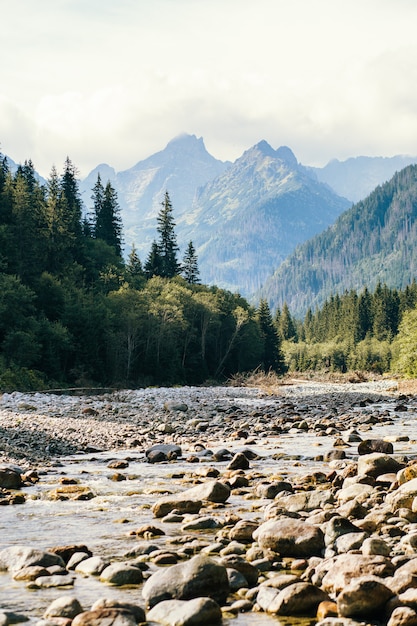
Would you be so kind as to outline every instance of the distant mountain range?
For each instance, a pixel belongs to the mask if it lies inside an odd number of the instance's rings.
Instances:
[[[321,307],[330,295],[352,289],[359,291],[366,286],[372,291],[380,281],[393,288],[403,288],[417,278],[417,165],[410,165],[394,175],[390,181],[378,187],[367,197],[339,216],[335,223],[320,234],[300,245],[281,265],[260,291],[257,297],[265,297],[273,309],[281,307],[285,301],[295,316],[302,317],[309,308]]]
[[[117,191],[122,217],[126,254],[134,243],[144,263],[156,236],[156,219],[164,194],[168,190],[173,206],[177,237],[182,255],[191,239],[197,251],[201,280],[251,297],[260,293],[270,293],[271,302],[280,303],[284,293],[295,303],[290,291],[283,292],[271,277],[275,271],[284,272],[295,249],[301,244],[321,233],[349,208],[410,163],[417,163],[417,157],[356,157],[342,162],[335,160],[320,168],[301,165],[289,147],[272,148],[265,140],[250,148],[233,163],[220,161],[207,152],[202,138],[185,134],[171,140],[165,148],[124,171],[117,172],[108,164],[98,165],[79,185],[87,209],[92,207],[91,194],[99,172],[104,185],[109,179]],[[299,284],[297,288],[303,292],[305,285]],[[18,166],[10,160],[13,169]],[[266,283],[265,290],[258,291]],[[355,231],[359,238],[362,233]]]
[[[248,150],[233,163],[217,160],[207,152],[202,138],[185,134],[171,140],[165,148],[127,170],[117,173],[107,164],[98,165],[81,184],[84,202],[89,206],[92,188],[99,172],[103,181],[110,180],[117,191],[121,210],[127,251],[134,242],[142,261],[145,261],[156,233],[156,219],[164,193],[168,190],[173,205],[177,236],[181,251],[185,250],[191,239],[197,251],[202,281],[239,292],[246,296],[254,294],[296,246],[324,230],[359,197],[364,196],[406,164],[417,160],[410,157],[375,158],[360,157],[343,162],[332,161],[322,169],[302,166],[288,147],[274,149],[264,140]]]

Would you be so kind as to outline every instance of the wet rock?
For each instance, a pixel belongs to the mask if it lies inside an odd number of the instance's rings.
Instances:
[[[194,530],[213,529],[223,528],[223,523],[213,517],[209,516],[204,516],[206,517],[201,517],[186,523],[182,527],[183,532],[184,531]]]
[[[123,609],[131,612],[134,616],[137,623],[145,622],[145,612],[143,608],[139,605],[133,604],[126,602],[121,602],[117,600],[110,598],[101,598],[94,602],[91,608],[92,611],[106,609]]]
[[[131,585],[137,585],[143,583],[143,575],[140,569],[127,563],[115,562],[106,567],[100,574],[100,581],[116,586]]]
[[[86,611],[77,615],[73,620],[71,626],[136,626],[136,621],[134,615],[129,611],[125,609],[98,609],[96,610]]]
[[[67,618],[72,619],[84,610],[79,601],[75,597],[71,596],[60,596],[51,603],[46,610],[43,616],[44,619],[47,619],[55,617],[63,617]]]
[[[237,570],[232,568],[227,568],[227,573],[229,582],[230,592],[233,593],[237,592],[239,589],[249,587],[248,582],[243,574]]]
[[[0,467],[0,487],[6,489],[20,489],[22,485],[21,473],[16,470],[9,467]]]
[[[171,566],[154,573],[145,583],[142,590],[142,595],[147,605],[151,608],[163,600],[172,599],[187,600],[202,596],[208,596],[220,604],[224,603],[229,592],[229,585],[226,568],[208,557],[201,555],[197,555],[188,561]]]
[[[182,451],[181,447],[175,444],[156,444],[148,448],[145,452],[145,456],[149,462],[158,462],[150,459],[156,459],[159,453],[162,460],[170,460],[178,458],[182,456]]]
[[[165,401],[164,406],[165,410],[169,411],[182,412],[187,412],[188,410],[188,406],[186,403],[182,403],[175,401]]]
[[[319,490],[295,493],[289,495],[284,492],[282,496],[279,492],[273,503],[277,506],[290,512],[311,511],[318,509],[324,508],[326,504],[334,504],[334,495],[332,491],[328,489],[323,490]]]
[[[222,622],[222,613],[219,606],[213,599],[206,597],[200,597],[190,600],[166,600],[161,602],[151,609],[147,615],[147,621],[156,622],[165,626],[213,626]]]
[[[216,480],[209,480],[211,481],[206,481],[201,484],[189,489],[181,494],[189,498],[217,503],[223,503],[227,501],[230,495],[230,489],[227,484],[221,482]]]
[[[324,536],[322,530],[301,520],[288,519],[284,520],[270,520],[261,525],[253,534],[254,539],[259,543],[260,547],[266,550],[270,550],[282,556],[301,557],[320,556],[324,548]]]
[[[58,555],[34,548],[23,546],[11,546],[0,551],[0,571],[3,570],[9,571],[13,574],[24,568],[31,566],[40,566],[46,568],[53,565],[65,566],[64,562]]]
[[[19,581],[33,581],[42,576],[49,576],[50,572],[46,568],[39,566],[30,566],[22,569],[18,571],[13,575],[13,579]]]
[[[245,578],[249,587],[252,587],[256,585],[258,581],[259,572],[257,568],[252,564],[247,561],[247,560],[236,555],[231,555],[223,557],[220,564],[230,569],[234,569],[240,572]]]
[[[229,470],[233,470],[242,469],[244,470],[249,468],[250,466],[249,460],[245,454],[241,453],[237,453],[232,459],[228,465],[227,468]]]
[[[385,500],[387,505],[391,507],[391,510],[402,508],[412,509],[413,502],[417,495],[417,477],[400,485],[399,488],[392,492],[388,493]]]
[[[259,498],[274,499],[279,493],[284,492],[291,492],[294,490],[290,482],[284,481],[277,481],[270,483],[262,483],[257,486],[256,490],[256,494]]]
[[[90,500],[94,498],[95,494],[91,491],[89,487],[80,485],[63,485],[49,492],[48,496],[50,500],[59,500],[63,501],[68,500]]]
[[[191,499],[182,494],[173,494],[175,495],[163,497],[154,503],[151,510],[155,517],[159,518],[164,517],[175,510],[180,514],[198,514],[203,504],[201,500]]]
[[[359,443],[358,448],[358,455],[367,455],[373,453],[381,453],[389,455],[393,454],[394,451],[392,443],[381,439],[365,439]]]
[[[339,615],[346,617],[364,618],[369,617],[374,618],[382,613],[386,604],[394,594],[381,580],[375,577],[362,577],[356,580],[352,580],[340,593],[337,598],[337,604]]]
[[[336,516],[331,518],[327,524],[324,537],[326,546],[332,545],[338,538],[345,534],[350,533],[362,533],[361,529],[356,526],[348,519],[344,517],[340,516]]]
[[[65,587],[72,587],[75,581],[75,577],[69,574],[64,575],[58,574],[52,574],[54,575],[42,576],[35,579],[35,580],[28,583],[27,587],[31,589],[43,589]]]
[[[109,562],[98,556],[93,556],[83,560],[76,566],[75,571],[80,574],[87,576],[98,576],[102,573],[105,568],[109,566]]]
[[[92,556],[92,552],[88,548],[87,546],[83,545],[70,545],[66,546],[58,546],[52,547],[49,551],[61,557],[64,562],[68,564],[68,563],[75,553],[83,553],[88,556]]]

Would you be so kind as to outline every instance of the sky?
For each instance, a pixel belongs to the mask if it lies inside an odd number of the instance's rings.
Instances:
[[[176,135],[187,133],[202,137],[208,151],[218,159],[234,161],[249,147],[264,139],[274,148],[287,144],[302,164],[322,166],[335,157],[341,161],[352,156],[417,155],[417,4],[416,0],[203,0],[0,0],[1,32],[0,91],[0,151],[19,163],[30,158],[39,172],[47,178],[53,165],[60,171],[68,155],[83,178],[99,163],[107,163],[120,172],[164,148]]]

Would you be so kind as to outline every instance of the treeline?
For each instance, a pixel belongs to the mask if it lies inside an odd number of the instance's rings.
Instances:
[[[347,291],[341,295],[334,295],[327,299],[322,307],[313,312],[310,308],[302,321],[295,319],[291,314],[286,304],[276,313],[275,322],[283,342],[283,348],[288,368],[296,371],[319,370],[339,371],[343,372],[356,370],[371,371],[382,374],[390,371],[413,376],[417,374],[417,283],[414,281],[402,290],[390,288],[380,282],[372,293],[366,287],[359,293],[354,290]]]
[[[223,379],[238,372],[259,368],[281,372],[285,369],[279,337],[268,306],[263,300],[257,309],[237,294],[199,284],[198,261],[191,241],[180,262],[170,197],[165,194],[157,220],[158,237],[153,244],[143,265],[134,247],[126,261],[123,257],[123,234],[117,195],[110,183],[103,184],[99,176],[93,190],[87,213],[81,200],[75,166],[67,158],[61,175],[53,168],[46,185],[39,184],[33,164],[28,160],[12,174],[5,157],[0,154],[0,390],[41,389],[53,386],[138,386],[155,384],[201,383],[209,379]]]

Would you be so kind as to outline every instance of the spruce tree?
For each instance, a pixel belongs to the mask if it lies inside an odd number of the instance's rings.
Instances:
[[[156,241],[153,241],[148,257],[145,263],[144,269],[146,278],[149,279],[155,276],[162,276],[163,266],[163,260],[160,253],[159,247]]]
[[[186,252],[183,259],[182,274],[187,283],[191,284],[195,284],[199,283],[199,276],[198,261],[196,252],[192,241],[190,241]]]
[[[257,310],[257,321],[263,345],[262,356],[262,366],[265,372],[272,370],[278,373],[283,373],[285,369],[284,359],[281,350],[280,340],[273,321],[269,307],[266,300],[262,299]]]
[[[177,254],[179,249],[177,244],[175,232],[175,223],[173,219],[173,211],[171,202],[169,196],[168,191],[165,192],[164,200],[161,204],[161,209],[157,217],[157,231],[159,234],[159,242],[158,247],[161,260],[161,271],[160,275],[164,277],[171,278],[179,274],[180,270],[180,266],[177,259]]]
[[[132,288],[137,289],[143,286],[144,281],[145,277],[145,273],[141,262],[136,249],[135,245],[133,244],[126,264],[125,271],[126,279],[128,283]]]
[[[107,183],[103,193],[101,183],[99,176],[95,188],[95,226],[94,231],[96,239],[101,239],[106,242],[109,246],[113,247],[119,257],[122,257],[122,228],[120,214],[120,210],[117,198],[117,193],[109,181]]]

